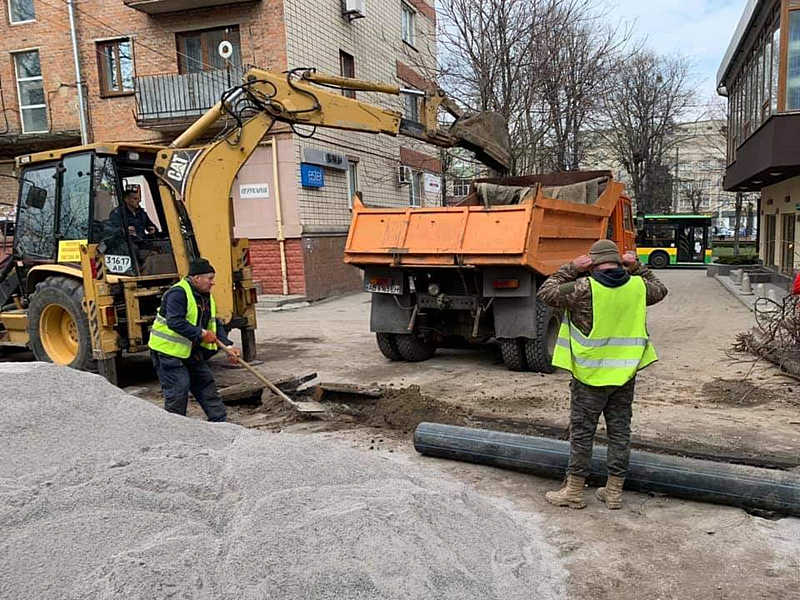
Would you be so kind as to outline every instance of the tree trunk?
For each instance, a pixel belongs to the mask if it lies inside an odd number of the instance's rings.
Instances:
[[[733,255],[738,256],[740,251],[739,247],[742,210],[742,192],[736,192],[735,209],[735,221],[734,242]]]

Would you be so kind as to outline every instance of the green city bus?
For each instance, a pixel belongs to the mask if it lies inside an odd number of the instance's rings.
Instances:
[[[637,220],[637,235],[636,242],[638,255],[641,262],[655,268],[661,268],[669,266],[706,264],[711,262],[712,254],[710,243],[709,230],[712,224],[713,216],[706,214],[665,214],[639,216]]]

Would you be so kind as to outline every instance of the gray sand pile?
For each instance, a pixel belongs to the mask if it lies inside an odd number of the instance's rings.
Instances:
[[[5,599],[304,598],[358,599],[419,598],[539,599],[563,597],[565,575],[533,519],[519,515],[458,485],[373,455],[346,449],[311,436],[271,435],[228,424],[211,424],[168,414],[157,407],[126,394],[95,376],[45,364],[0,364],[0,597]]]

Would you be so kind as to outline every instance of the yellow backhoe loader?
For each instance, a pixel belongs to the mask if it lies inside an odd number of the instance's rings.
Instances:
[[[225,91],[221,100],[167,147],[129,143],[100,143],[21,156],[16,161],[16,174],[20,182],[13,253],[0,264],[0,345],[29,346],[36,359],[81,369],[94,368],[116,384],[119,355],[146,350],[150,327],[164,291],[187,272],[190,259],[205,255],[217,269],[215,296],[219,314],[228,327],[241,329],[244,359],[255,358],[256,297],[247,240],[233,238],[233,210],[230,191],[237,173],[276,121],[390,135],[406,135],[441,146],[462,146],[475,152],[480,159],[501,172],[509,162],[507,125],[493,112],[465,117],[441,91],[421,92],[367,81],[323,75],[307,68],[280,74],[253,68],[246,73],[242,84]],[[423,97],[422,123],[406,121],[400,113],[345,97],[341,88],[395,94],[414,94]],[[130,190],[139,192],[154,226],[143,231],[131,222],[122,202]],[[457,118],[447,129],[438,126],[440,108]],[[229,124],[211,142],[203,143],[221,122]]]

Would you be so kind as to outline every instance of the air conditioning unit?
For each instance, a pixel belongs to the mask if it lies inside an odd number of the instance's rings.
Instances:
[[[341,0],[342,10],[342,15],[350,21],[357,19],[366,17],[365,0]]]
[[[398,167],[397,176],[397,181],[398,185],[404,185],[412,183],[412,169],[408,166],[403,165]]]

